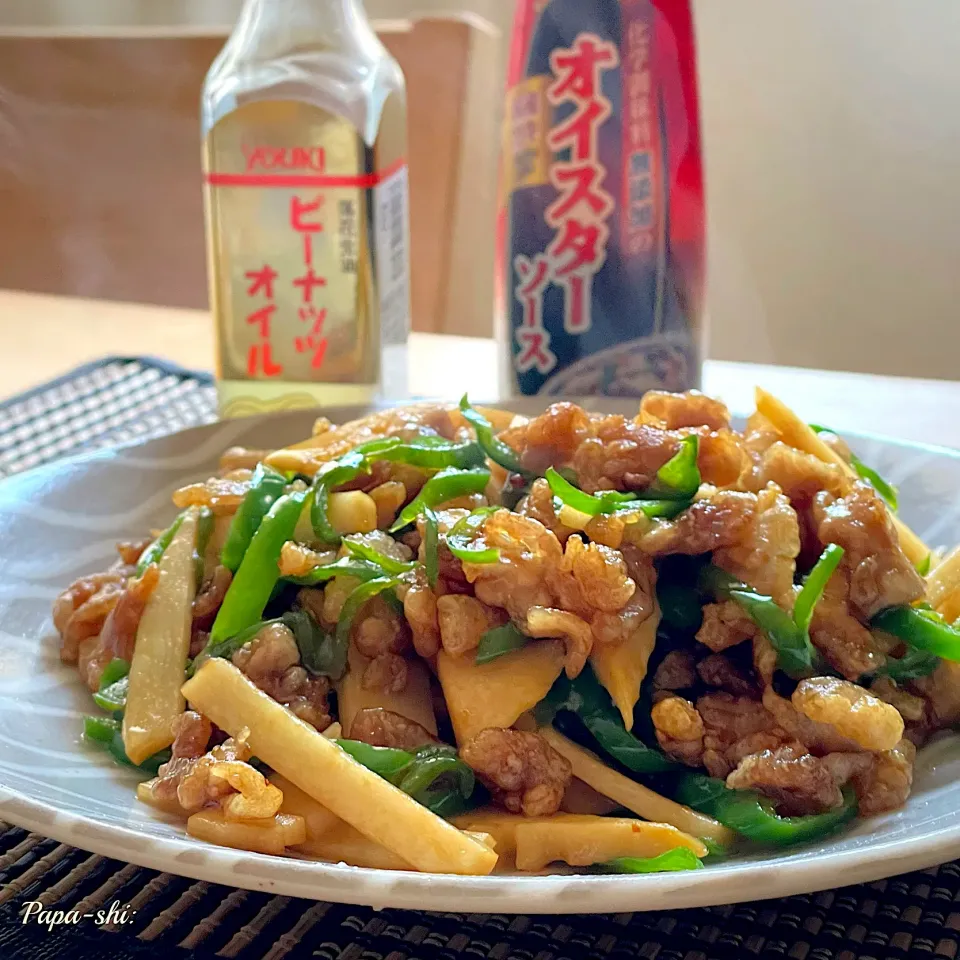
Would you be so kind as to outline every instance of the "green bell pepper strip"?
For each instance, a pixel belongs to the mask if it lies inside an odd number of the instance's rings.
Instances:
[[[521,648],[527,643],[529,638],[519,630],[513,622],[487,630],[481,637],[475,659],[476,664],[481,665],[492,661],[508,653]]]
[[[198,516],[197,535],[193,553],[193,561],[195,572],[196,588],[199,592],[204,580],[205,568],[205,553],[215,527],[215,517],[212,510],[205,505],[199,508]]]
[[[545,477],[555,497],[564,504],[582,513],[592,516],[604,514],[641,512],[651,519],[659,518],[670,519],[676,516],[689,506],[689,501],[674,499],[655,499],[645,500],[631,494],[626,494],[614,491],[604,491],[596,495],[589,494],[579,489],[552,467],[548,467],[545,473]]]
[[[735,589],[747,589],[745,584],[738,581],[730,574],[713,564],[709,563],[702,567],[698,574],[697,587],[700,592],[711,600],[723,600],[730,599],[730,592]]]
[[[614,491],[604,491],[595,495],[588,494],[578,488],[551,466],[544,474],[551,490],[565,505],[591,516],[639,509],[651,518],[670,518],[687,508],[700,487],[701,477],[697,462],[699,439],[695,434],[680,441],[680,450],[658,470],[653,484],[641,494],[627,494]]]
[[[588,714],[581,717],[587,729],[597,741],[605,752],[635,773],[652,773],[675,769],[675,765],[660,752],[648,746],[623,728],[622,719]]]
[[[174,520],[142,553],[136,565],[135,572],[137,577],[142,577],[148,566],[154,563],[158,563],[169,546],[183,521],[185,513],[181,513]]]
[[[620,857],[597,864],[594,869],[604,873],[627,874],[644,874],[702,869],[705,864],[688,848],[678,847],[654,857],[647,858],[629,857]]]
[[[673,519],[689,507],[693,501],[687,500],[674,499],[644,500],[637,500],[636,506],[648,519]],[[625,510],[620,512],[633,512],[633,510]]]
[[[390,748],[373,746],[357,741],[338,739],[336,743],[358,762],[385,779],[439,816],[448,817],[465,811],[468,807],[466,802],[472,796],[475,786],[475,774],[458,756],[454,748],[444,744],[429,744],[413,752]]]
[[[471,440],[463,441],[454,441],[438,436],[426,435],[406,442],[397,436],[370,441],[355,448],[354,452],[363,455],[370,461],[381,460],[403,463],[420,468],[437,470],[450,467],[463,468],[482,466],[485,461],[484,453],[479,444]]]
[[[843,549],[837,545],[830,544],[824,551],[807,578],[797,598],[792,616],[782,609],[772,598],[755,592],[724,571],[709,563],[700,573],[699,585],[701,590],[717,598],[734,600],[764,633],[778,655],[778,667],[795,680],[812,675],[821,660],[809,637],[809,624],[827,583],[843,556]]]
[[[637,498],[629,495],[619,494],[615,497],[608,495],[612,492],[595,495],[589,494],[581,490],[564,477],[552,466],[545,471],[545,477],[552,492],[564,504],[582,513],[592,516],[614,512],[626,503],[634,505]]]
[[[478,804],[462,796],[457,789],[446,788],[427,789],[414,798],[438,817],[445,819],[450,819],[474,809]]]
[[[561,674],[545,699],[534,711],[539,724],[550,722],[558,710],[567,710],[576,714],[603,750],[635,773],[651,773],[675,770],[678,766],[657,750],[649,747],[625,728],[619,713],[593,672],[589,664],[573,681]]]
[[[335,739],[336,743],[355,760],[375,773],[392,783],[407,770],[413,759],[413,755],[409,751],[393,748],[372,746],[364,742],[347,739]]]
[[[700,840],[707,849],[707,856],[713,861],[719,860],[728,856],[730,852],[729,846],[724,845],[712,839],[701,837]]]
[[[844,549],[836,544],[829,544],[825,549],[806,578],[795,602],[793,619],[799,629],[808,633],[815,607],[821,598],[828,582],[844,555]]]
[[[101,674],[98,690],[102,691],[130,673],[130,663],[124,659],[120,658],[113,658],[105,667]]]
[[[84,738],[90,741],[103,744],[109,744],[112,740],[115,733],[120,730],[120,722],[113,718],[88,715],[83,718],[83,732]]]
[[[202,560],[206,551],[215,529],[215,523],[216,519],[213,510],[207,506],[200,506],[198,513],[198,528],[196,542],[196,551]]]
[[[458,766],[464,765],[458,759],[454,750],[452,756],[439,755],[421,762],[412,753],[410,766],[404,770],[403,775],[397,778],[396,785],[404,792],[412,796],[429,787],[437,778],[445,773],[457,770]]]
[[[474,792],[476,781],[474,772],[458,755],[454,747],[443,744],[434,744],[422,746],[414,752],[412,764],[397,784],[401,790],[435,812],[435,806],[442,802],[449,807],[450,802],[447,798],[452,794],[463,800],[469,799]]]
[[[119,713],[125,708],[128,686],[128,676],[130,668],[130,663],[122,658],[114,658],[106,666],[101,674],[98,689],[93,695],[94,702],[104,710],[111,713]]]
[[[469,528],[474,528],[481,525],[481,521],[503,509],[501,505],[487,505],[474,508],[467,516],[458,521],[459,524],[465,524]]]
[[[344,455],[316,476],[313,488],[314,496],[310,511],[311,523],[319,540],[330,545],[339,545],[342,537],[330,524],[328,513],[329,495],[332,490],[355,479],[362,473],[369,473],[371,469],[370,463],[365,455],[355,450]]]
[[[215,657],[229,658],[267,627],[276,624],[283,624],[291,630],[297,643],[303,665],[311,674],[327,676],[337,680],[342,676],[346,665],[346,648],[338,644],[333,636],[325,632],[304,609],[289,611],[279,617],[254,623],[234,636],[209,646],[188,666],[188,676],[192,676],[205,660]]]
[[[423,544],[424,550],[424,567],[428,583],[431,588],[436,588],[439,575],[439,528],[437,516],[430,507],[425,506],[423,510],[424,520]]]
[[[416,497],[404,507],[394,524],[389,528],[389,532],[394,533],[413,523],[426,507],[434,508],[441,504],[465,495],[481,493],[486,489],[490,479],[490,471],[484,468],[475,468],[468,470],[458,470],[450,468],[441,471],[427,481]]]
[[[888,657],[886,663],[868,676],[871,680],[882,676],[886,676],[898,683],[920,678],[931,674],[940,661],[940,657],[928,651],[908,646],[907,650],[903,656],[899,658]]]
[[[898,509],[898,492],[897,488],[884,479],[877,471],[863,463],[856,455],[851,453],[850,462],[859,477],[869,483],[886,503],[892,512],[896,513]]]
[[[160,751],[148,758],[139,765],[134,764],[127,756],[123,743],[121,722],[114,718],[85,716],[83,727],[84,738],[99,745],[107,750],[116,761],[124,765],[155,775],[161,765],[169,760],[171,755],[169,750]]]
[[[501,507],[481,507],[456,522],[452,529],[444,538],[448,548],[453,555],[462,561],[478,564],[485,564],[497,562],[500,556],[499,548],[476,548],[473,540],[487,516],[497,511]]]
[[[284,617],[280,617],[267,620],[262,620],[250,625],[233,636],[224,639],[215,643],[209,643],[193,660],[187,667],[187,676],[192,677],[196,671],[206,660],[213,658],[220,658],[229,659],[248,642],[254,638],[264,628],[271,625],[284,622]]]
[[[304,668],[315,676],[326,676],[333,680],[339,680],[346,670],[348,649],[347,644],[338,639],[336,635],[326,632],[306,610],[300,609],[285,613],[280,619],[291,631],[294,635]]]
[[[251,480],[251,484],[231,522],[228,533],[221,552],[221,564],[232,572],[236,572],[259,526],[277,499],[283,495],[287,484],[286,477],[260,462],[255,469]]]
[[[916,649],[926,651],[947,660],[960,661],[960,629],[950,625],[939,615],[933,611],[907,606],[897,606],[883,611],[872,619],[871,627],[882,630],[895,636]]]
[[[383,568],[366,560],[352,557],[342,557],[336,561],[316,567],[304,576],[284,578],[290,582],[303,586],[312,586],[323,583],[337,576],[347,576],[356,578],[364,581],[383,576]]]
[[[118,730],[107,747],[108,751],[119,764],[130,767],[136,770],[143,771],[151,776],[156,776],[160,766],[169,761],[171,757],[171,751],[167,749],[157,752],[146,759],[140,764],[134,764],[129,758],[126,753],[122,737],[122,732]]]
[[[363,443],[354,448],[352,452],[363,456],[371,460],[378,453],[396,448],[403,444],[402,438],[394,436],[386,436],[370,440]]]
[[[896,512],[898,508],[898,493],[897,488],[884,479],[877,471],[863,463],[856,455],[851,452],[850,457],[850,464],[859,477],[868,482],[888,505],[892,512]],[[818,424],[810,423],[810,427],[816,434],[827,433],[839,436],[835,430]]]
[[[690,502],[698,492],[701,482],[701,476],[697,461],[699,449],[699,436],[691,435],[680,440],[680,450],[658,470],[654,481],[642,494],[643,499],[685,500]]]
[[[784,846],[819,839],[833,832],[856,816],[858,803],[855,794],[849,786],[843,790],[843,806],[825,813],[801,817],[779,817],[766,799],[751,791],[728,790],[722,781],[701,774],[689,773],[680,778],[675,800],[710,816],[748,839],[765,845]]]
[[[346,649],[349,642],[350,632],[356,615],[363,604],[386,590],[393,589],[401,582],[399,577],[377,577],[357,586],[348,596],[344,603],[337,623],[335,635],[336,641]]]
[[[93,696],[94,702],[102,709],[110,713],[121,713],[125,708],[128,694],[129,680],[128,676],[124,676],[113,683],[99,689]]]
[[[518,475],[529,481],[535,478],[536,474],[523,466],[516,451],[495,435],[493,425],[485,416],[470,405],[468,395],[464,393],[459,405],[462,416],[474,428],[479,445],[488,458],[502,467],[510,473]]]
[[[358,558],[378,566],[382,572],[388,575],[396,575],[414,570],[416,563],[401,561],[382,553],[366,543],[360,541],[345,539],[343,543],[349,553]]]
[[[932,553],[928,553],[922,560],[915,564],[915,568],[918,574],[922,577],[927,577],[930,573],[932,562]]]
[[[261,619],[263,611],[279,579],[278,562],[283,545],[292,537],[304,503],[314,491],[297,491],[286,494],[275,501],[258,528],[228,589],[211,630],[209,646],[235,636]]]
[[[694,634],[701,627],[703,618],[699,596],[693,586],[668,581],[658,576],[656,587],[658,604],[660,608],[663,622],[684,634]]]
[[[788,613],[778,606],[772,598],[746,590],[732,590],[729,595],[764,633],[777,654],[777,666],[793,679],[801,679],[811,675],[816,658],[816,652],[806,632],[800,629]]]

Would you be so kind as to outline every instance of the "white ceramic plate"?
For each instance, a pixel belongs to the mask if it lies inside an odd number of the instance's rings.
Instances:
[[[185,838],[182,826],[162,817],[134,800],[135,778],[79,738],[81,715],[92,710],[88,694],[80,687],[75,669],[61,666],[49,614],[51,602],[62,587],[82,573],[100,570],[114,558],[114,543],[170,519],[172,489],[214,473],[220,451],[235,444],[267,448],[308,436],[312,413],[295,413],[267,419],[235,421],[198,428],[121,450],[100,452],[18,475],[0,484],[0,818],[99,854],[199,879],[281,894],[381,907],[507,913],[584,913],[690,907],[789,895],[880,878],[960,857],[960,737],[947,737],[920,752],[913,795],[905,809],[861,823],[831,840],[791,852],[770,852],[721,863],[696,872],[647,876],[506,876],[467,878],[362,869],[273,857],[215,847]],[[901,487],[902,516],[932,545],[960,543],[960,453],[873,438],[861,438],[852,444],[863,459]],[[364,412],[355,408],[336,412],[336,421]]]

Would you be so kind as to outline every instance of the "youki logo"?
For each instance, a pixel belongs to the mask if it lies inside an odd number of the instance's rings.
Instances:
[[[323,147],[290,147],[252,146],[243,145],[243,150],[247,173],[258,171],[311,171],[317,173],[323,173],[325,169],[325,155]]]
[[[42,901],[29,901],[24,904],[22,924],[33,922],[52,931],[56,926],[75,925],[85,920],[94,922],[100,926],[107,924],[121,925],[131,922],[137,911],[131,909],[129,905],[115,901],[107,908],[81,913],[77,909],[63,910],[54,910],[46,909]]]

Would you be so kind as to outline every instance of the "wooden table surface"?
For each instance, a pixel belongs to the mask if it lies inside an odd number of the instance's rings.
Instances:
[[[212,370],[214,361],[213,328],[206,312],[121,303],[54,297],[0,290],[0,324],[6,332],[5,348],[0,354],[0,397],[10,396],[104,355],[154,355],[193,369]],[[841,429],[876,433],[960,448],[960,383],[708,360],[704,372],[704,391],[723,398],[736,413],[752,410],[752,387],[761,385],[801,412],[806,419]],[[496,398],[498,348],[493,340],[430,334],[412,334],[410,340],[410,390],[416,395],[458,397],[467,389],[474,398]]]

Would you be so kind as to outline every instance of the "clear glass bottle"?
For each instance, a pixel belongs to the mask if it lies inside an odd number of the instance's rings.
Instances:
[[[384,380],[391,396],[406,393],[405,347],[409,325],[409,213],[406,162],[406,104],[402,71],[372,31],[360,0],[247,0],[234,31],[208,73],[202,93],[203,158],[210,296],[217,333],[219,395],[222,415],[235,416],[293,407],[365,402]]]

